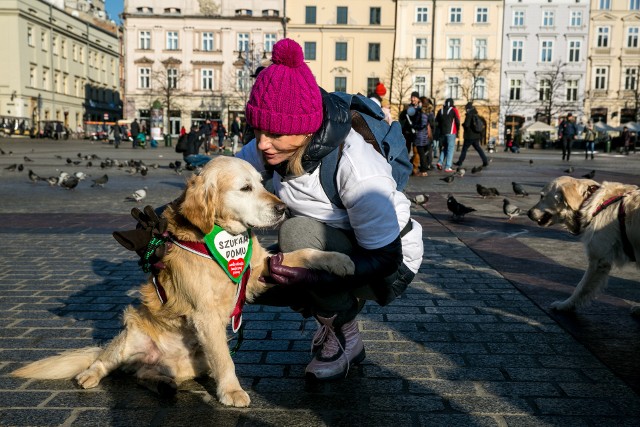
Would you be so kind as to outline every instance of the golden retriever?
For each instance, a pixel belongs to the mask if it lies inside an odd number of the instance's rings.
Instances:
[[[151,277],[141,287],[142,306],[128,306],[124,312],[124,329],[105,348],[93,347],[70,351],[32,363],[13,372],[13,376],[42,379],[75,379],[82,388],[96,387],[103,378],[116,368],[132,370],[140,383],[163,395],[173,395],[181,382],[209,373],[215,381],[217,397],[223,405],[245,407],[250,404],[250,397],[240,386],[227,342],[226,329],[235,306],[237,284],[233,283],[216,261],[191,252],[172,244],[163,259],[164,267],[156,277],[167,295],[163,304]],[[168,231],[175,241],[198,242],[217,224],[233,236],[253,228],[272,227],[284,220],[285,204],[262,187],[260,174],[248,163],[240,159],[220,156],[206,164],[199,175],[190,178],[182,195],[165,209],[163,215],[168,221]],[[285,265],[327,270],[341,276],[353,274],[354,263],[344,254],[306,249],[284,254]],[[267,254],[252,233],[253,245],[250,261],[251,273],[247,283],[246,298],[250,301],[270,286],[257,279],[267,271]]]
[[[577,179],[563,175],[547,184],[542,191],[540,201],[527,212],[529,218],[544,227],[559,223],[574,235],[580,235],[588,258],[588,265],[583,277],[568,300],[552,302],[551,308],[560,311],[570,311],[585,305],[595,298],[606,285],[613,264],[621,266],[629,262],[640,260],[640,192],[637,186],[611,182],[598,183],[589,179]],[[631,314],[640,315],[640,306],[633,306]]]

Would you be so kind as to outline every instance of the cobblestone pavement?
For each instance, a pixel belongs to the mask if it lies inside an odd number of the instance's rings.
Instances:
[[[136,204],[123,200],[138,188],[148,187],[147,203],[158,206],[178,195],[189,172],[178,175],[167,165],[180,157],[170,148],[139,150],[83,141],[0,140],[0,234],[3,240],[0,269],[0,426],[121,426],[140,425],[163,426],[205,425],[226,426],[609,426],[637,426],[640,415],[640,323],[628,315],[629,302],[640,302],[639,273],[632,267],[614,270],[607,291],[595,303],[573,315],[559,315],[548,311],[549,302],[569,295],[587,265],[579,241],[558,228],[540,229],[523,216],[507,222],[502,212],[502,197],[482,200],[475,194],[475,183],[494,186],[525,210],[534,204],[541,187],[569,165],[553,150],[522,150],[522,154],[492,153],[491,167],[447,184],[438,179],[445,174],[436,172],[425,178],[412,178],[406,192],[430,194],[427,210],[415,205],[413,215],[424,227],[425,256],[419,275],[403,296],[385,308],[368,303],[358,319],[368,354],[364,362],[350,370],[347,380],[317,385],[303,381],[314,324],[283,308],[247,306],[245,342],[234,359],[239,379],[253,400],[250,409],[228,409],[216,402],[214,382],[206,379],[184,383],[175,399],[160,399],[123,374],[109,376],[94,390],[80,390],[70,381],[36,381],[11,378],[8,373],[22,364],[63,350],[103,343],[120,331],[119,314],[127,304],[138,302],[136,288],[145,279],[133,256],[114,241],[110,232],[134,225],[127,212]],[[596,179],[637,183],[639,156],[598,155],[593,162],[574,152],[575,177],[596,168]],[[79,155],[97,154],[101,159],[139,159],[159,165],[145,177],[117,168],[86,167],[86,160],[74,165]],[[92,174],[72,191],[28,181],[28,169],[46,178],[61,171]],[[462,222],[451,222],[444,200],[452,192],[460,202],[478,209]],[[532,194],[527,198],[512,198],[511,184],[515,179]],[[110,180],[104,188],[91,188],[91,180],[107,172]],[[263,232],[262,243],[274,242],[274,232]],[[474,152],[467,157],[467,167],[480,163]],[[4,167],[23,164],[25,170],[10,172]]]

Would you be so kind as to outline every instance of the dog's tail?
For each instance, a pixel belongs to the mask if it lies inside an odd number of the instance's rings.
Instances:
[[[12,372],[11,375],[17,377],[39,379],[72,379],[85,370],[95,361],[102,350],[100,347],[87,347],[80,349],[67,351],[63,353],[31,363]]]

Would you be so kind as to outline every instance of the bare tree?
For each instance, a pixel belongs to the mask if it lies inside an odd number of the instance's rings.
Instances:
[[[477,100],[484,102],[486,94],[491,92],[488,86],[489,82],[487,77],[494,73],[497,65],[495,60],[466,60],[461,62],[459,69],[462,83],[458,84],[462,97],[468,102],[473,102]],[[485,89],[483,94],[480,89]],[[483,79],[485,84],[481,85]]]
[[[537,93],[537,101],[540,108],[541,114],[547,124],[551,124],[552,117],[556,116],[564,110],[570,107],[576,107],[578,102],[570,102],[566,101],[566,93],[565,89],[566,85],[565,74],[566,63],[558,61],[549,66],[546,70],[535,71],[535,80],[525,82],[528,87]],[[533,103],[534,99],[528,102]]]
[[[165,129],[169,129],[169,115],[171,110],[176,108],[180,109],[181,105],[179,101],[180,97],[184,94],[183,83],[185,80],[191,77],[191,73],[178,67],[180,63],[164,62],[165,68],[153,71],[151,75],[152,85],[152,89],[150,96],[158,99],[166,109],[167,113],[165,116]]]
[[[391,105],[396,107],[401,112],[406,97],[408,101],[408,95],[412,90],[413,85],[412,76],[412,68],[413,62],[411,59],[403,58],[397,58],[389,62],[388,80],[390,83],[389,93]]]

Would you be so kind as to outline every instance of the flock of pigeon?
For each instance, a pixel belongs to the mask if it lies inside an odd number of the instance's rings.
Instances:
[[[451,212],[453,221],[462,221],[466,215],[477,210],[472,207],[466,206],[456,200],[453,194],[449,193],[447,197],[447,209]],[[513,203],[507,198],[503,198],[503,212],[508,221],[527,212]],[[499,190],[494,187],[486,187],[478,183],[476,186],[476,193],[483,199],[501,196]],[[452,174],[438,179],[450,185],[456,178],[462,178],[466,172],[464,168],[460,167]],[[514,196],[528,197],[529,193],[525,189],[522,184],[515,182],[511,182]],[[425,194],[421,194],[412,199],[412,202],[422,206],[426,209],[426,203],[429,199],[429,195]],[[595,169],[582,176],[582,178],[593,179],[596,173]],[[484,168],[481,166],[472,167],[472,174],[480,172]],[[571,166],[567,169],[563,171],[569,175],[574,172],[575,168]],[[533,165],[533,160],[530,160],[528,164]]]
[[[147,165],[141,160],[120,160],[107,158],[103,160],[98,156],[93,154],[89,155],[85,155],[78,153],[76,159],[68,158],[64,159],[61,155],[55,155],[55,159],[64,160],[64,165],[70,167],[79,166],[84,163],[85,168],[98,167],[102,170],[113,168],[123,170],[130,175],[139,174],[146,177],[150,169],[156,169],[160,167],[157,163]],[[56,169],[57,175],[45,177],[37,174],[32,168],[28,168],[28,178],[32,183],[46,182],[52,187],[58,187],[69,190],[73,190],[83,181],[91,177],[87,173],[80,171],[74,173],[70,173]],[[36,163],[33,159],[25,155],[23,158],[23,163],[15,163],[3,168],[7,171],[12,172],[21,172],[25,170],[25,164]],[[147,187],[135,191],[125,198],[125,201],[141,202],[147,195]],[[92,177],[90,187],[104,188],[109,181],[109,175],[105,173],[94,179]],[[173,170],[180,175],[183,171],[182,162],[176,161],[169,164],[169,168]],[[7,152],[0,147],[0,155],[13,155],[11,151]]]

